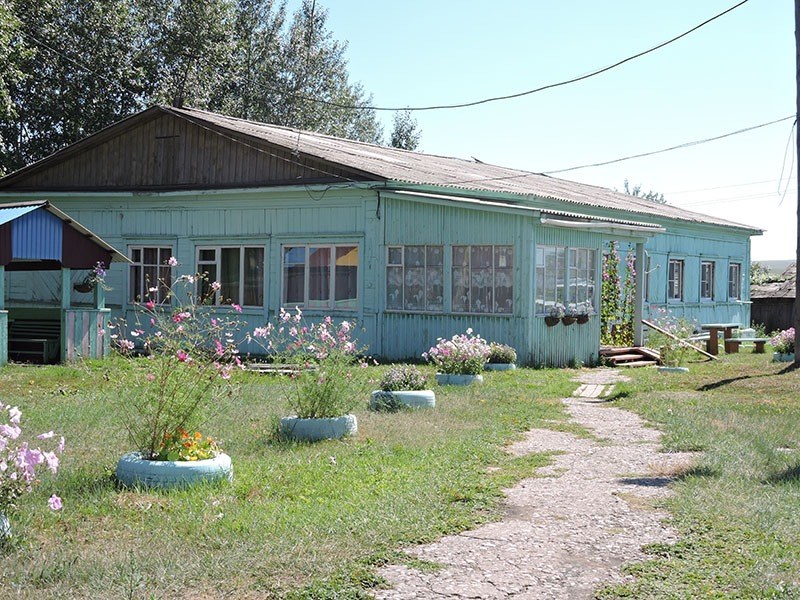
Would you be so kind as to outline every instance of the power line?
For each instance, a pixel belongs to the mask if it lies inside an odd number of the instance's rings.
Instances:
[[[773,183],[779,180],[774,179],[770,179],[768,180],[764,180],[719,186],[675,191],[664,191],[663,193],[670,196],[707,191],[711,191],[715,190],[749,186],[767,183]]]
[[[748,200],[767,198],[778,198],[779,194],[775,191],[767,192],[737,196],[702,200],[672,205],[680,208],[713,205],[737,202]],[[780,202],[776,205],[780,207]]]
[[[785,117],[764,123],[730,132],[709,138],[688,142],[662,149],[623,157],[601,162],[587,164],[554,170],[546,171],[540,174],[550,175],[567,172],[581,169],[608,165],[637,158],[645,157],[698,145],[722,139],[761,128],[795,118],[794,114]]]
[[[796,118],[792,125],[787,142],[782,163],[781,171],[778,182],[778,192],[781,196],[781,201],[779,202],[779,206],[781,205],[785,197],[789,187],[794,166],[795,156],[795,148],[793,144],[792,155],[789,172],[787,175],[787,182],[783,192],[780,191],[782,181],[785,168],[786,158],[789,148],[789,144],[793,141],[794,137],[795,128],[797,124]]]
[[[358,105],[339,103],[318,98],[300,96],[301,99],[319,103],[338,108],[345,109],[384,111],[394,111],[407,110],[412,112],[417,111],[426,111],[463,108],[494,102],[518,98],[533,94],[550,89],[582,81],[601,74],[667,46],[696,31],[708,24],[747,3],[750,0],[742,0],[741,2],[706,20],[686,31],[664,42],[621,60],[611,65],[597,69],[587,74],[525,91],[512,94],[487,98],[468,102],[415,107],[384,107],[365,105]]]

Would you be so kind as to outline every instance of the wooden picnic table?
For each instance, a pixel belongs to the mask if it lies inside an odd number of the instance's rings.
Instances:
[[[719,352],[718,336],[720,332],[724,332],[724,339],[732,338],[733,330],[741,327],[741,323],[711,323],[709,324],[701,324],[700,326],[702,330],[709,331],[709,338],[707,342],[707,349],[708,353],[716,356]]]

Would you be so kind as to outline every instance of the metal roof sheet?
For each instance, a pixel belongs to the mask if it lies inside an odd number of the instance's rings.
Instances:
[[[39,203],[36,205],[27,205],[21,206],[17,205],[11,206],[4,206],[0,205],[0,226],[12,221],[41,207],[45,203]]]
[[[312,156],[371,174],[380,179],[415,184],[444,186],[456,189],[496,192],[558,200],[578,205],[617,210],[633,213],[691,222],[728,226],[760,232],[758,228],[687,210],[667,204],[662,204],[595,186],[556,178],[541,174],[456,158],[415,152],[334,137],[291,128],[255,122],[190,108],[160,107],[166,112],[182,116],[193,121],[247,135],[304,154]]]

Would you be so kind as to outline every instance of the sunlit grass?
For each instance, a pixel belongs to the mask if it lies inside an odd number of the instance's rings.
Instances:
[[[15,540],[0,552],[0,595],[24,598],[334,597],[361,598],[369,587],[380,584],[372,569],[407,544],[428,541],[500,516],[501,490],[548,462],[545,455],[512,458],[503,447],[532,427],[565,424],[566,417],[558,399],[572,392],[574,371],[534,370],[486,374],[486,384],[468,388],[436,387],[437,408],[391,414],[368,412],[366,397],[357,411],[360,432],[355,439],[308,444],[279,441],[273,434],[277,418],[287,412],[286,403],[273,376],[240,374],[234,399],[217,407],[203,431],[214,436],[234,459],[234,483],[170,492],[117,489],[112,475],[115,462],[128,448],[117,404],[126,381],[127,362],[119,359],[71,367],[6,367],[0,370],[2,400],[22,407],[27,431],[54,429],[68,438],[59,478],[46,480],[23,503],[14,518]],[[42,508],[44,500],[55,491],[63,498],[65,509],[57,514]],[[383,367],[373,368],[376,381]]]
[[[657,546],[647,549],[654,559],[627,569],[637,577],[630,584],[608,588],[601,595],[605,598],[800,598],[800,447],[800,373],[780,363],[770,363],[770,356],[749,354],[727,355],[717,362],[691,364],[689,375],[667,376],[648,369],[631,372],[634,381],[622,387],[628,395],[617,403],[640,413],[665,432],[664,443],[666,450],[702,451],[694,466],[673,485],[676,495],[666,504],[673,516],[671,523],[682,535],[676,546]]]

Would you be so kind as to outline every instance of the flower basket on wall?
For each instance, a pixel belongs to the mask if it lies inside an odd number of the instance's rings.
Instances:
[[[568,326],[573,324],[576,322],[577,318],[573,316],[565,316],[561,318],[563,325]]]
[[[581,325],[589,322],[589,315],[579,315],[576,319],[577,323]]]
[[[556,325],[561,320],[557,317],[551,316],[547,316],[543,318],[545,322],[548,327],[552,327]]]

